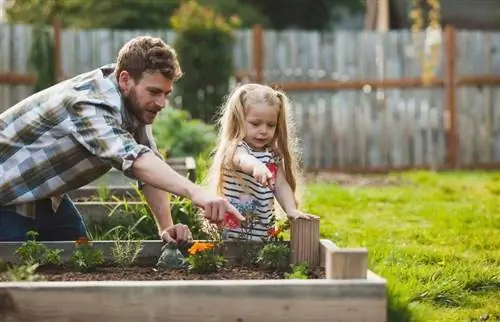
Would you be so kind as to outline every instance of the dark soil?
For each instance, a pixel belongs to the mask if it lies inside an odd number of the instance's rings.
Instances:
[[[69,267],[42,267],[37,270],[37,274],[44,280],[51,281],[110,281],[131,280],[149,281],[172,280],[240,280],[249,279],[253,280],[260,279],[285,279],[284,272],[276,272],[255,268],[251,268],[235,265],[222,268],[218,272],[202,274],[192,272],[187,269],[163,270],[157,269],[150,265],[148,266],[135,266],[123,268],[114,266],[105,266],[96,268],[96,270],[91,272],[81,272]],[[324,269],[319,268],[309,271],[308,279],[321,279],[325,278]],[[0,281],[6,281],[9,279],[4,274],[0,274]]]

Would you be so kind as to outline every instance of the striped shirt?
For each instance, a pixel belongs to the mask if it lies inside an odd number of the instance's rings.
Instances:
[[[229,229],[224,233],[227,238],[232,238],[243,237],[248,240],[261,240],[261,238],[267,236],[267,231],[274,223],[274,193],[269,187],[265,187],[260,184],[251,176],[242,171],[226,169],[223,174],[223,194],[231,203],[237,207],[244,203],[253,201],[256,205],[254,215],[256,220],[254,222],[253,227]],[[257,151],[252,148],[245,142],[241,142],[239,146],[244,148],[250,154],[265,164],[269,163],[276,155],[269,151]]]
[[[156,148],[151,125],[143,125],[124,107],[124,101],[119,89],[114,71],[114,65],[110,64],[59,83],[27,98],[0,114],[0,206],[5,209],[11,209],[25,216],[34,217],[34,201],[51,197],[55,211],[63,194],[88,184],[104,174],[113,167],[123,172],[127,176],[135,180],[131,172],[132,163],[141,154],[152,151],[162,158]]]

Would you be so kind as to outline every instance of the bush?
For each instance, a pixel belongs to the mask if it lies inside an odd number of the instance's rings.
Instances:
[[[181,157],[190,156],[197,157],[202,154],[205,154],[214,147],[216,139],[216,133],[214,127],[197,119],[191,119],[189,112],[183,110],[172,108],[166,108],[155,122],[153,127],[153,131],[159,150],[166,149],[169,157]]]
[[[208,122],[212,121],[218,105],[222,103],[224,96],[229,92],[229,80],[234,75],[233,56],[234,35],[233,28],[239,24],[239,19],[233,16],[227,20],[210,9],[202,6],[193,0],[184,1],[171,19],[171,25],[177,33],[177,37],[173,45],[179,56],[179,60],[185,75],[178,82],[176,86],[176,96],[181,97],[182,107],[188,109],[193,118],[198,118]]]

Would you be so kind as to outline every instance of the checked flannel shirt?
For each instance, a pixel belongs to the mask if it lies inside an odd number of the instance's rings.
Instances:
[[[124,99],[119,91],[113,63],[59,83],[27,98],[0,114],[0,208],[13,210],[21,215],[34,218],[36,200],[50,198],[55,212],[62,196],[68,192],[90,183],[114,167],[135,180],[131,172],[132,163],[141,154],[151,151],[163,159],[157,150],[150,125],[142,125],[124,106]]]

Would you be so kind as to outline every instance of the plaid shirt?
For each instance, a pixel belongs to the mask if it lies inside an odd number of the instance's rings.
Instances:
[[[135,179],[131,173],[131,167],[134,160],[143,153],[152,151],[161,158],[153,138],[151,125],[142,125],[124,106],[124,102],[118,87],[113,63],[62,82],[33,95],[27,98],[0,114],[0,206],[5,209],[12,209],[24,216],[33,217],[35,212],[34,201],[51,197],[55,211],[63,194],[90,183],[114,167],[121,171],[127,176]]]

